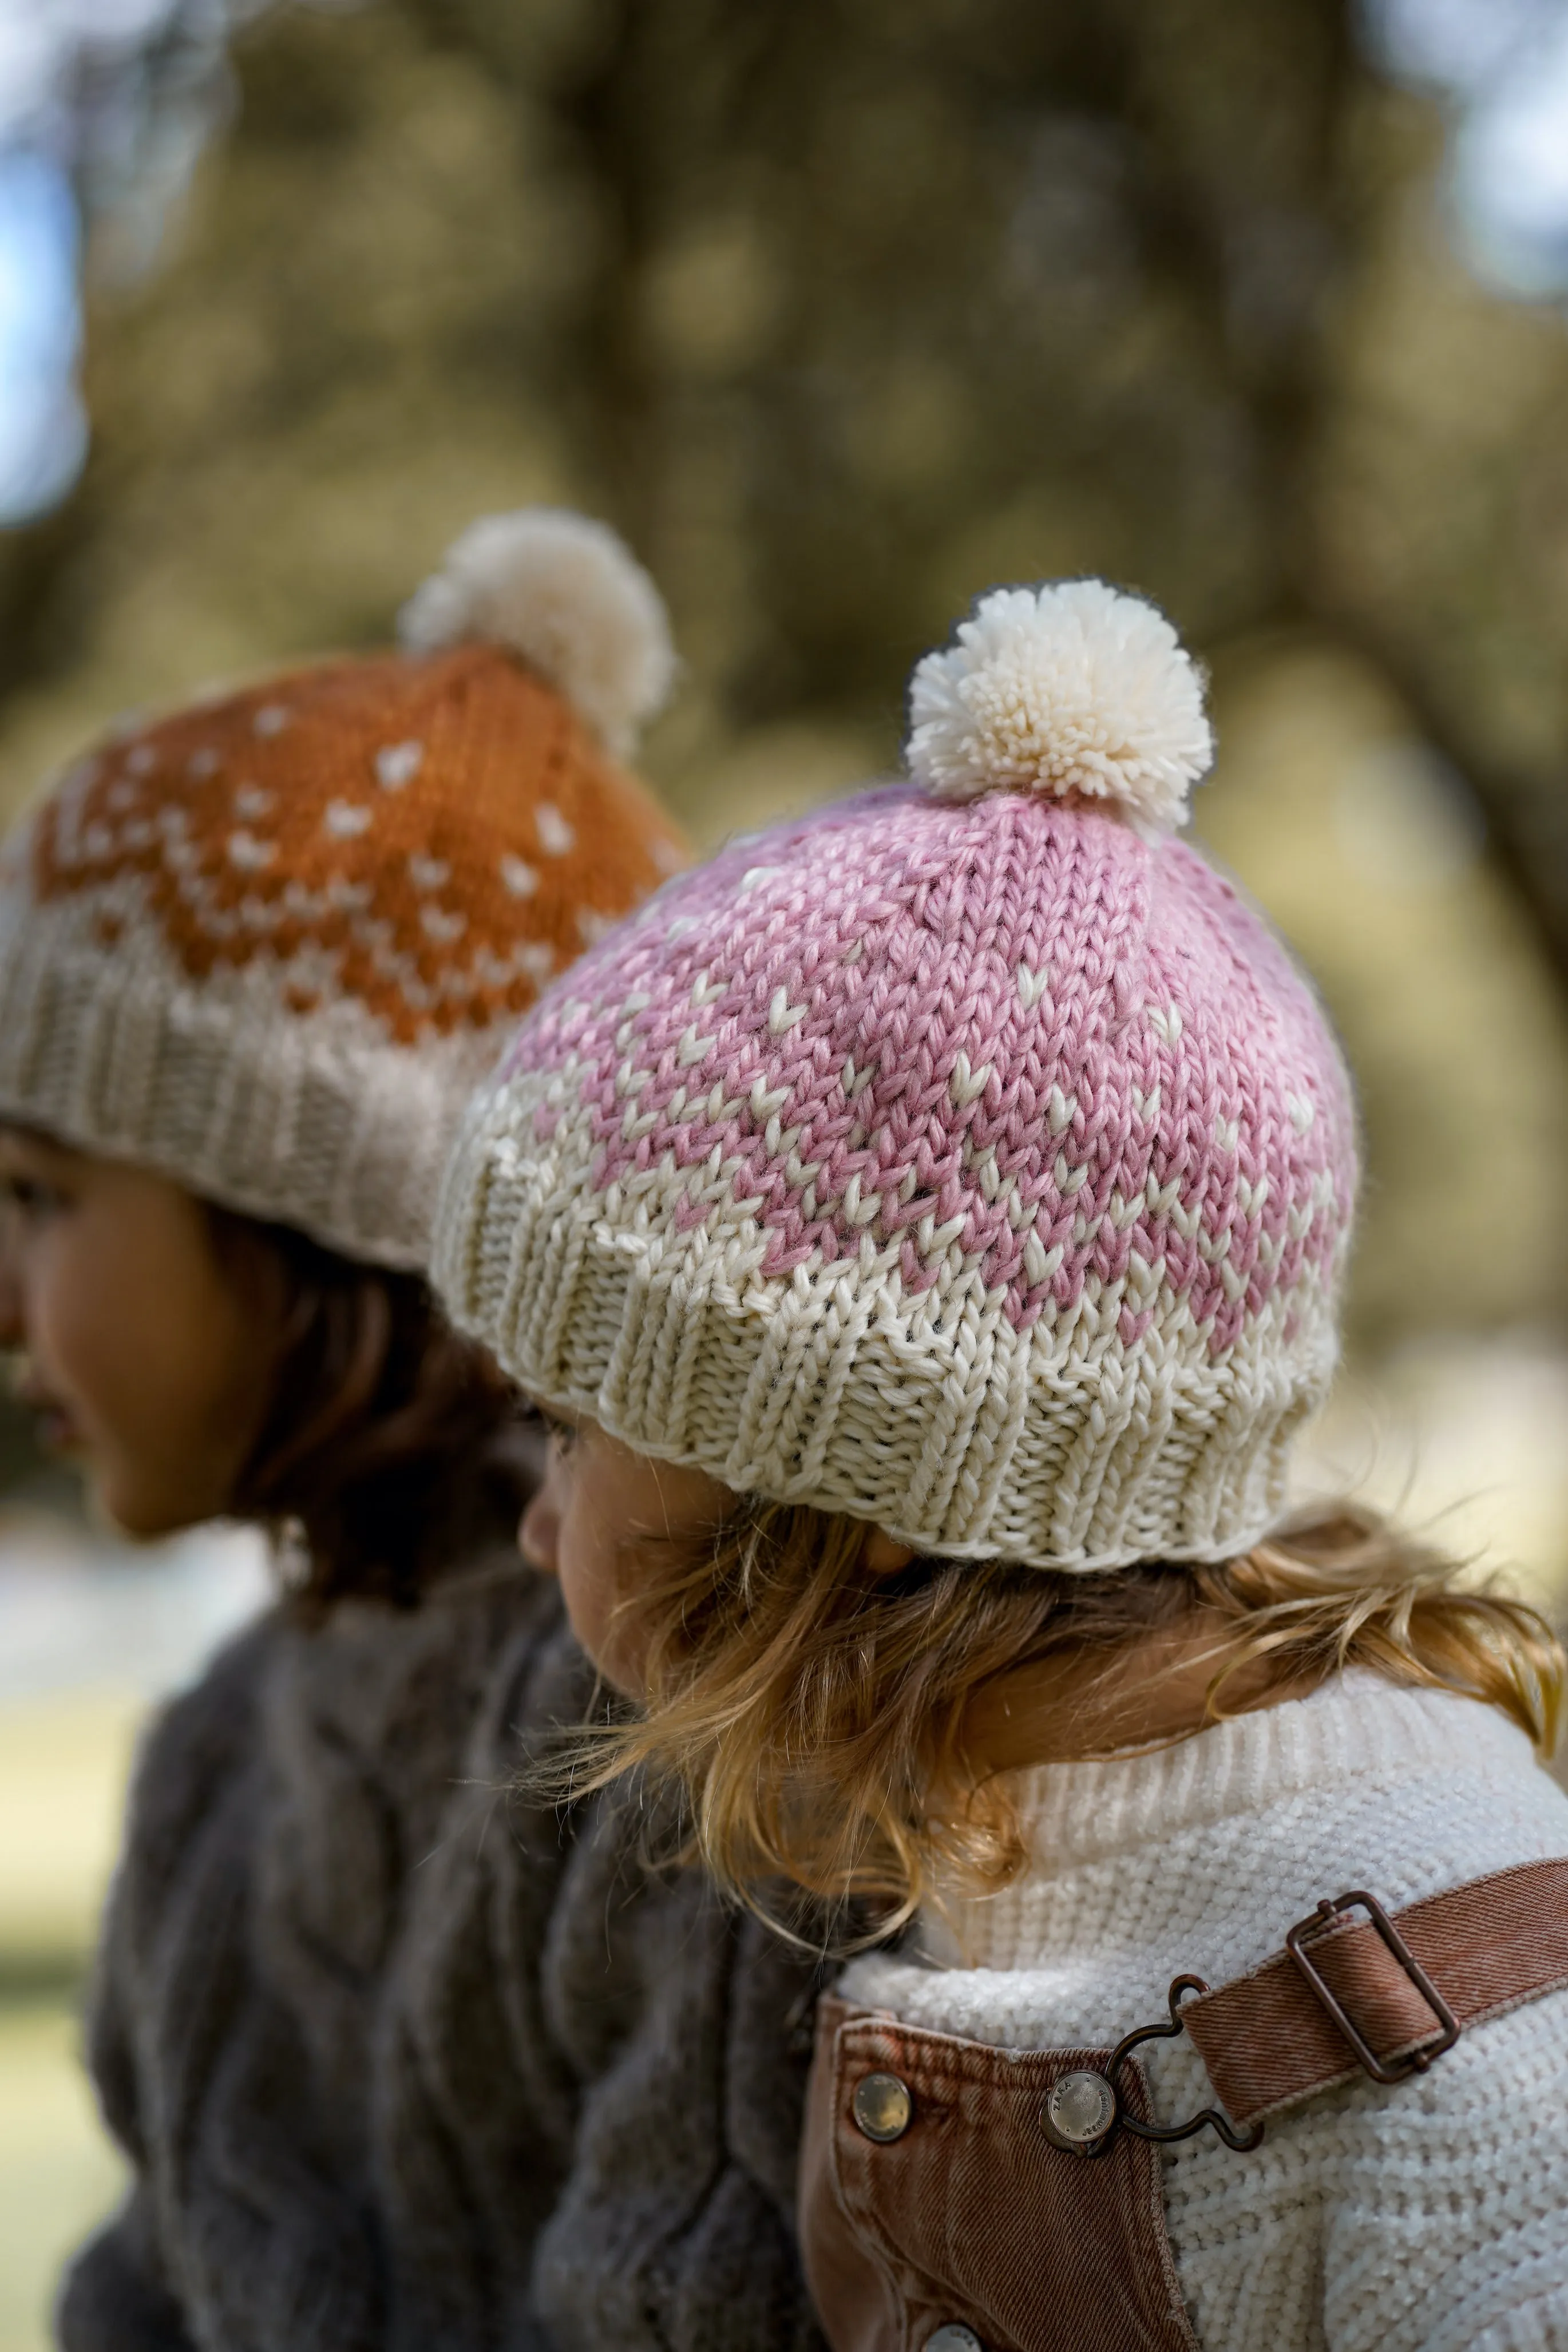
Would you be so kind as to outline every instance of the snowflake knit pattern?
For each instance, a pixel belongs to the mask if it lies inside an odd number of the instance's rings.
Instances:
[[[915,676],[910,786],[884,789],[753,837],[665,889],[544,998],[470,1113],[442,1192],[435,1271],[449,1309],[540,1400],[590,1414],[637,1451],[701,1465],[734,1489],[864,1516],[923,1551],[1089,1569],[1149,1558],[1222,1559],[1260,1538],[1281,1512],[1289,1435],[1323,1391],[1336,1358],[1336,1300],[1355,1192],[1353,1117],[1341,1058],[1311,992],[1255,910],[1167,827],[1210,747],[1196,674],[1162,615],[1095,583],[996,593]]]
[[[469,532],[411,606],[410,649],[305,668],[119,735],[70,771],[13,839],[0,862],[0,1116],[37,1125],[69,1143],[156,1167],[211,1199],[304,1229],[356,1258],[422,1267],[441,1161],[465,1097],[540,989],[686,858],[677,829],[605,747],[657,701],[668,664],[664,616],[650,585],[610,533],[576,517],[534,510],[478,525],[489,583],[509,586],[512,607],[498,612],[474,591]],[[584,688],[598,732],[562,687]]]
[[[1163,2017],[1171,1979],[1194,1970],[1216,1986],[1262,1963],[1321,1897],[1366,1886],[1392,1910],[1500,1869],[1568,1854],[1568,1800],[1533,1759],[1527,1738],[1497,1710],[1448,1693],[1399,1689],[1359,1668],[1308,1697],[1239,1717],[1156,1754],[1040,1767],[1015,1778],[1032,1865],[1014,1885],[982,1898],[949,1892],[943,1918],[922,1919],[917,1949],[853,1962],[838,1989],[847,2000],[938,2031],[1009,2049],[1113,2045],[1126,2031]],[[1558,1991],[1475,2026],[1425,2074],[1388,2087],[1361,2078],[1268,2122],[1260,2148],[1237,2155],[1206,2132],[1165,2151],[1163,2197],[1180,2285],[1194,2331],[1205,2352],[1562,2352],[1568,2344],[1568,1993]],[[1144,2046],[1159,2122],[1184,2120],[1213,2099],[1201,2061],[1186,2038]]]

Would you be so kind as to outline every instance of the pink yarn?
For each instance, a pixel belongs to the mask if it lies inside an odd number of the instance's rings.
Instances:
[[[499,1079],[553,1076],[592,1120],[594,1188],[664,1166],[664,1211],[678,1232],[712,1217],[711,1177],[731,1168],[731,1200],[767,1234],[763,1278],[828,1267],[896,1240],[905,1289],[924,1292],[958,1251],[1017,1330],[1071,1315],[1089,1277],[1118,1285],[1136,1256],[1189,1305],[1214,1360],[1230,1351],[1271,1300],[1283,1307],[1282,1339],[1293,1337],[1289,1302],[1309,1269],[1330,1286],[1352,1213],[1355,1178],[1353,1116],[1341,1061],[1311,992],[1258,914],[1189,845],[1150,842],[1097,809],[1004,793],[953,806],[900,787],[864,796],[738,845],[677,883],[584,958],[524,1027]],[[1134,1351],[1151,1331],[1152,1292],[1124,1299],[1117,1336]],[[546,1144],[562,1109],[535,1108],[534,1139]]]

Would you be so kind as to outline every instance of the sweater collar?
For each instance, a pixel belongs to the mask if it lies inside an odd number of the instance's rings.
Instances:
[[[921,1942],[927,1958],[945,1965],[1003,1969],[1019,1966],[1019,1952],[1049,1944],[1049,1890],[1087,1867],[1136,1859],[1215,1822],[1261,1816],[1307,1792],[1329,1803],[1334,1791],[1366,1777],[1396,1783],[1452,1763],[1456,1744],[1506,1774],[1533,1768],[1531,1747],[1523,1733],[1497,1709],[1447,1692],[1398,1688],[1370,1670],[1357,1668],[1333,1677],[1309,1696],[1234,1717],[1169,1748],[1089,1761],[1043,1765],[1005,1776],[1032,1858],[1012,1885],[984,1895],[948,1893],[941,1908],[921,1916]]]

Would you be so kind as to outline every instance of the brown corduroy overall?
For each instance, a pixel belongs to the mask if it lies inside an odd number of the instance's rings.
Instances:
[[[1359,1890],[1321,1905],[1258,1969],[1215,1990],[1188,1976],[1172,1985],[1169,2021],[1131,2034],[1114,2050],[1007,2051],[933,2032],[826,1997],[820,2003],[800,2174],[799,2220],[807,2281],[834,2352],[1197,2352],[1167,2237],[1157,2144],[1211,2124],[1238,2150],[1257,2146],[1266,2121],[1359,2072],[1393,2084],[1436,2061],[1466,2027],[1568,1984],[1568,1861],[1547,1861],[1490,1874],[1389,1915]],[[1185,2030],[1199,2051],[1222,2110],[1157,2131],[1136,2043]]]

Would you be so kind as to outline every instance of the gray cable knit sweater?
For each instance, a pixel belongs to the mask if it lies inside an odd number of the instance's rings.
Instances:
[[[816,2352],[820,2343],[799,2276],[793,2233],[794,2170],[814,1977],[807,1962],[716,1903],[698,1874],[646,1869],[634,1808],[601,1799],[569,1824],[506,1793],[522,1735],[581,1716],[586,1676],[551,1588],[500,1550],[407,1612],[348,1601],[312,1629],[285,1607],[268,1613],[163,1715],[143,1751],[103,1942],[89,2032],[91,2065],[107,2120],[135,2168],[128,2202],[68,2273],[58,2316],[63,2352]]]

